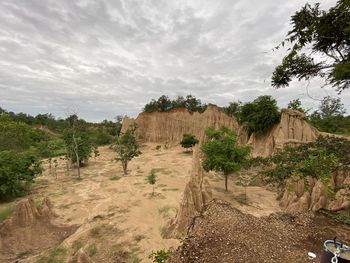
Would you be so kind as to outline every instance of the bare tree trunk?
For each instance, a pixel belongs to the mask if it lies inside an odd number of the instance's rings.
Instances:
[[[228,191],[228,175],[224,175],[225,177],[225,191]]]
[[[52,172],[52,158],[49,158],[49,173],[51,176]]]
[[[72,136],[74,144],[74,151],[76,156],[77,170],[77,174],[79,180],[80,178],[80,160],[78,152],[79,149],[78,146],[75,136],[75,121],[73,121],[73,134]]]
[[[125,175],[127,175],[127,165],[128,165],[127,161],[123,161],[122,163],[124,176]]]

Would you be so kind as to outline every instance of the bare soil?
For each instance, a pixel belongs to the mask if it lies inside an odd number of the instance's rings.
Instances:
[[[213,200],[206,208],[205,212],[200,216],[194,219],[192,227],[183,243],[173,254],[171,258],[168,262],[173,263],[187,263],[194,262],[198,263],[225,262],[269,262],[311,262],[308,258],[307,253],[311,251],[317,254],[317,258],[316,262],[319,262],[323,246],[324,241],[335,237],[349,245],[350,239],[350,227],[345,225],[334,224],[324,217],[310,213],[292,215],[279,213],[264,217],[257,218],[249,214],[245,214],[233,207],[230,203],[219,200]]]
[[[184,152],[182,148],[177,146],[166,148],[162,145],[160,150],[156,150],[157,144],[147,143],[140,150],[144,153],[130,162],[127,176],[123,176],[121,164],[114,161],[115,153],[108,147],[99,147],[100,156],[95,159],[91,158],[89,164],[81,169],[82,175],[79,181],[74,170],[67,172],[65,162],[60,159],[57,171],[57,177],[49,173],[47,163],[44,175],[38,177],[30,196],[36,201],[48,196],[53,204],[54,210],[60,217],[55,221],[68,225],[79,225],[77,231],[64,240],[62,244],[66,251],[61,262],[67,262],[69,257],[75,254],[83,248],[95,262],[115,262],[122,263],[151,262],[147,256],[153,251],[171,248],[175,249],[181,244],[179,239],[163,239],[162,234],[166,232],[166,227],[170,220],[175,217],[185,186],[189,179],[193,154]],[[235,184],[237,177],[230,177],[228,193],[224,191],[224,182],[221,176],[213,173],[209,175],[214,198],[224,200],[226,205],[212,205],[202,218],[197,218],[189,236],[175,254],[171,262],[286,262],[273,260],[281,259],[283,253],[296,259],[300,256],[304,259],[307,252],[321,248],[320,244],[324,237],[333,238],[338,232],[329,227],[328,235],[318,236],[319,231],[307,225],[298,226],[299,219],[287,216],[281,219],[274,214],[281,211],[276,200],[276,194],[265,187],[255,186],[242,187]],[[50,253],[46,245],[39,254],[29,251],[24,255],[17,255],[24,262],[34,262],[43,257],[48,258]],[[153,168],[156,172],[157,180],[154,196],[152,194],[152,186],[147,183],[145,178]],[[0,204],[1,209],[9,204]],[[317,222],[305,218],[307,222]],[[265,257],[269,251],[272,256]]]

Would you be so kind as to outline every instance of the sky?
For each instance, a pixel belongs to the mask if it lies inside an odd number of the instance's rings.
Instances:
[[[270,94],[277,100],[280,107],[285,107],[291,99],[300,98],[305,108],[317,108],[318,100],[327,95],[337,96],[331,88],[320,89],[320,81],[303,82],[293,81],[289,88],[276,90],[271,87],[271,76],[275,66],[279,64],[284,53],[271,50],[283,40],[290,27],[290,17],[305,4],[306,0],[216,0],[180,0],[174,1],[160,0],[0,0],[0,107],[17,112],[25,112],[33,115],[49,112],[58,117],[64,117],[73,112],[90,121],[99,121],[121,115],[136,116],[149,101],[164,94],[172,98],[192,94],[204,102],[223,106],[232,101],[250,101],[261,95]],[[346,90],[340,96],[350,114],[350,91]],[[335,4],[336,0],[323,0],[320,7],[327,8]]]

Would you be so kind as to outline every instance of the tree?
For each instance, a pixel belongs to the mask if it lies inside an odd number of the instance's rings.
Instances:
[[[280,117],[280,113],[278,109],[276,100],[269,96],[260,96],[252,102],[246,103],[242,106],[240,112],[239,117],[241,123],[245,124],[249,133],[264,133],[276,123],[278,122]]]
[[[239,119],[240,110],[242,105],[242,102],[240,101],[236,102],[230,102],[228,106],[224,107],[223,108],[226,114],[232,117],[237,117],[235,118]]]
[[[154,189],[157,179],[157,177],[155,173],[154,169],[152,169],[149,174],[146,178],[147,182],[153,186],[152,195],[153,197],[154,193]]]
[[[183,137],[182,141],[180,143],[182,147],[186,149],[187,152],[187,149],[191,148],[200,141],[193,135],[191,134],[184,134]]]
[[[309,118],[312,124],[320,130],[327,132],[345,134],[350,134],[350,116],[344,116],[345,112],[344,104],[342,104],[340,98],[333,98],[327,95],[321,102],[318,110],[312,113]]]
[[[225,190],[227,191],[228,176],[232,173],[240,170],[241,166],[245,163],[250,152],[250,146],[240,146],[237,141],[237,138],[234,132],[230,130],[226,127],[222,127],[218,130],[211,128],[206,129],[206,135],[208,139],[202,146],[202,151],[206,154],[205,159],[203,162],[203,168],[207,171],[213,170],[219,172],[223,172],[225,179]]]
[[[23,194],[34,180],[35,176],[41,173],[40,163],[39,159],[37,155],[30,151],[25,152],[5,151],[0,151],[0,199],[11,197],[15,197]]]
[[[340,98],[334,98],[330,96],[327,96],[323,98],[319,107],[319,112],[323,117],[328,116],[343,116],[346,112],[343,102],[342,104]]]
[[[283,59],[281,64],[276,67],[272,77],[272,86],[278,88],[288,86],[294,77],[299,80],[308,80],[312,78],[320,77],[324,79],[326,85],[331,85],[340,92],[349,87],[350,81],[350,57],[349,53],[350,49],[350,5],[349,0],[339,0],[336,5],[328,10],[320,10],[320,4],[318,3],[313,6],[306,4],[301,10],[296,12],[291,18],[292,26],[292,30],[288,32],[286,38],[276,49],[286,44],[290,44],[289,52]],[[310,52],[306,53],[309,49]]]
[[[77,176],[80,180],[80,168],[84,163],[88,161],[93,149],[92,144],[90,138],[88,134],[85,130],[85,127],[80,125],[85,122],[79,120],[77,115],[73,114],[66,119],[69,124],[69,129],[65,131],[64,136],[64,140],[66,144],[67,154],[67,158],[71,159],[71,162],[76,164],[77,168]]]
[[[128,129],[124,134],[120,134],[120,135],[117,139],[114,149],[115,149],[117,155],[116,159],[117,161],[121,161],[124,175],[127,175],[127,168],[129,161],[130,161],[135,157],[139,156],[141,153],[141,151],[139,151],[139,146],[134,135],[135,128],[131,128],[133,129]]]
[[[298,97],[297,99],[291,100],[288,104],[287,108],[289,109],[293,109],[303,113],[305,113],[305,110],[302,108],[300,99]]]

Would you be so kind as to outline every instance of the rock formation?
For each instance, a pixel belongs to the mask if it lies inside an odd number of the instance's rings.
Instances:
[[[252,134],[249,139],[248,144],[252,146],[252,152],[253,156],[259,156],[266,157],[270,155],[276,151],[281,149],[287,145],[298,145],[316,140],[320,133],[305,120],[305,114],[295,110],[289,109],[282,109],[281,117],[280,122],[274,125],[270,131],[264,134],[260,135],[256,134]]]
[[[11,217],[0,224],[0,262],[12,262],[12,260],[16,258],[16,255],[23,253],[34,255],[51,247],[58,244],[74,232],[78,228],[75,226],[60,225],[53,222],[55,215],[52,209],[52,206],[48,198],[44,198],[42,204],[38,206],[34,203],[33,199],[30,198],[18,203]]]
[[[350,206],[350,171],[339,169],[333,173],[328,187],[329,189],[326,188],[324,183],[320,180],[316,180],[311,178],[308,179],[308,187],[306,188],[304,184],[304,181],[300,180],[296,182],[290,181],[287,186],[282,195],[281,204],[288,212],[300,212],[308,210],[317,211],[321,209],[333,210],[337,210],[348,207]]]
[[[180,205],[178,213],[175,219],[171,224],[168,235],[171,236],[175,236],[179,234],[184,234],[190,224],[190,223],[195,216],[200,214],[205,204],[209,202],[212,198],[212,195],[209,183],[207,179],[204,175],[204,171],[202,167],[201,160],[201,156],[202,154],[198,146],[195,146],[194,152],[191,175],[190,176],[190,180],[186,185]]]
[[[166,112],[154,112],[150,113],[144,112],[140,113],[138,117],[134,120],[127,117],[123,119],[122,133],[135,124],[137,128],[135,133],[138,139],[144,142],[171,143],[177,144],[182,140],[183,134],[190,133],[194,135],[199,139],[204,139],[204,133],[207,127],[211,127],[218,128],[222,126],[226,126],[235,131],[238,135],[240,142],[245,143],[247,140],[247,136],[245,130],[239,126],[238,122],[233,118],[229,116],[220,108],[214,105],[209,104],[207,108],[203,113],[191,112],[184,108],[179,108]]]

